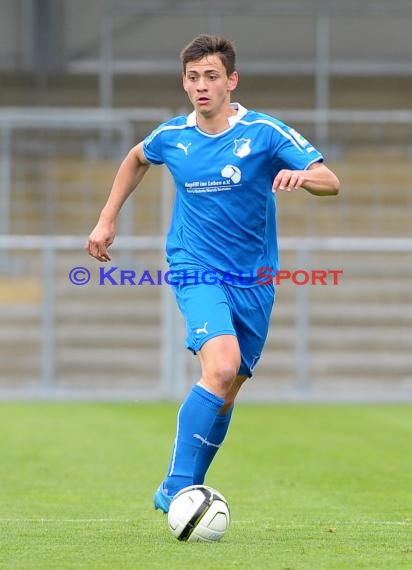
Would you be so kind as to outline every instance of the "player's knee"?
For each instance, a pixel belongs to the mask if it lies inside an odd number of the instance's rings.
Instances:
[[[236,362],[228,360],[229,361],[221,361],[203,371],[203,380],[209,385],[214,387],[221,395],[226,396],[229,392],[238,373],[239,364]]]
[[[213,373],[216,382],[220,384],[222,388],[226,388],[229,390],[233,382],[236,377],[238,372],[238,368],[237,363],[228,361],[230,362],[222,362],[217,365]]]

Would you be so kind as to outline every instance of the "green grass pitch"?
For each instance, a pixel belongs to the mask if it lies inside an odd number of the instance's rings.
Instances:
[[[222,491],[231,505],[232,524],[222,541],[214,544],[180,543],[168,531],[165,516],[152,509],[152,494],[164,474],[173,438],[177,404],[2,403],[0,409],[0,568],[10,570],[52,570],[79,569],[92,570],[165,569],[170,570],[265,569],[284,570],[397,569],[412,568],[412,405],[238,405],[226,442],[210,471],[206,483]]]

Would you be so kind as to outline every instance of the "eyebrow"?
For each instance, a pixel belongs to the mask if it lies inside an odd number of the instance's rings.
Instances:
[[[205,69],[207,70],[204,70],[201,72],[206,74],[209,73],[221,73],[219,70],[215,69]],[[198,75],[200,74],[199,71],[195,70],[186,70],[186,73],[189,74],[189,73]]]

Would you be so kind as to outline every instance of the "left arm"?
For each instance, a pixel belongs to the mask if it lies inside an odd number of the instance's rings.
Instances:
[[[289,191],[303,188],[313,195],[320,196],[334,195],[338,194],[340,187],[340,183],[338,178],[330,169],[320,162],[316,162],[310,166],[307,170],[291,170],[281,169],[274,179],[272,188],[273,192],[280,190],[285,190]]]

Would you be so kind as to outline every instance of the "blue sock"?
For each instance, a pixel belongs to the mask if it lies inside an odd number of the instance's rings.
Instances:
[[[233,409],[233,405],[225,415],[220,415],[218,414],[212,427],[207,437],[207,441],[203,442],[197,456],[194,475],[194,484],[204,484],[205,475],[217,452],[221,446],[226,436],[231,419]]]
[[[224,405],[224,400],[198,385],[195,385],[180,408],[177,421],[177,431],[167,476],[163,483],[163,487],[168,495],[173,495],[183,488],[193,484],[194,472],[197,456],[203,442],[208,435],[214,423],[220,409]]]

